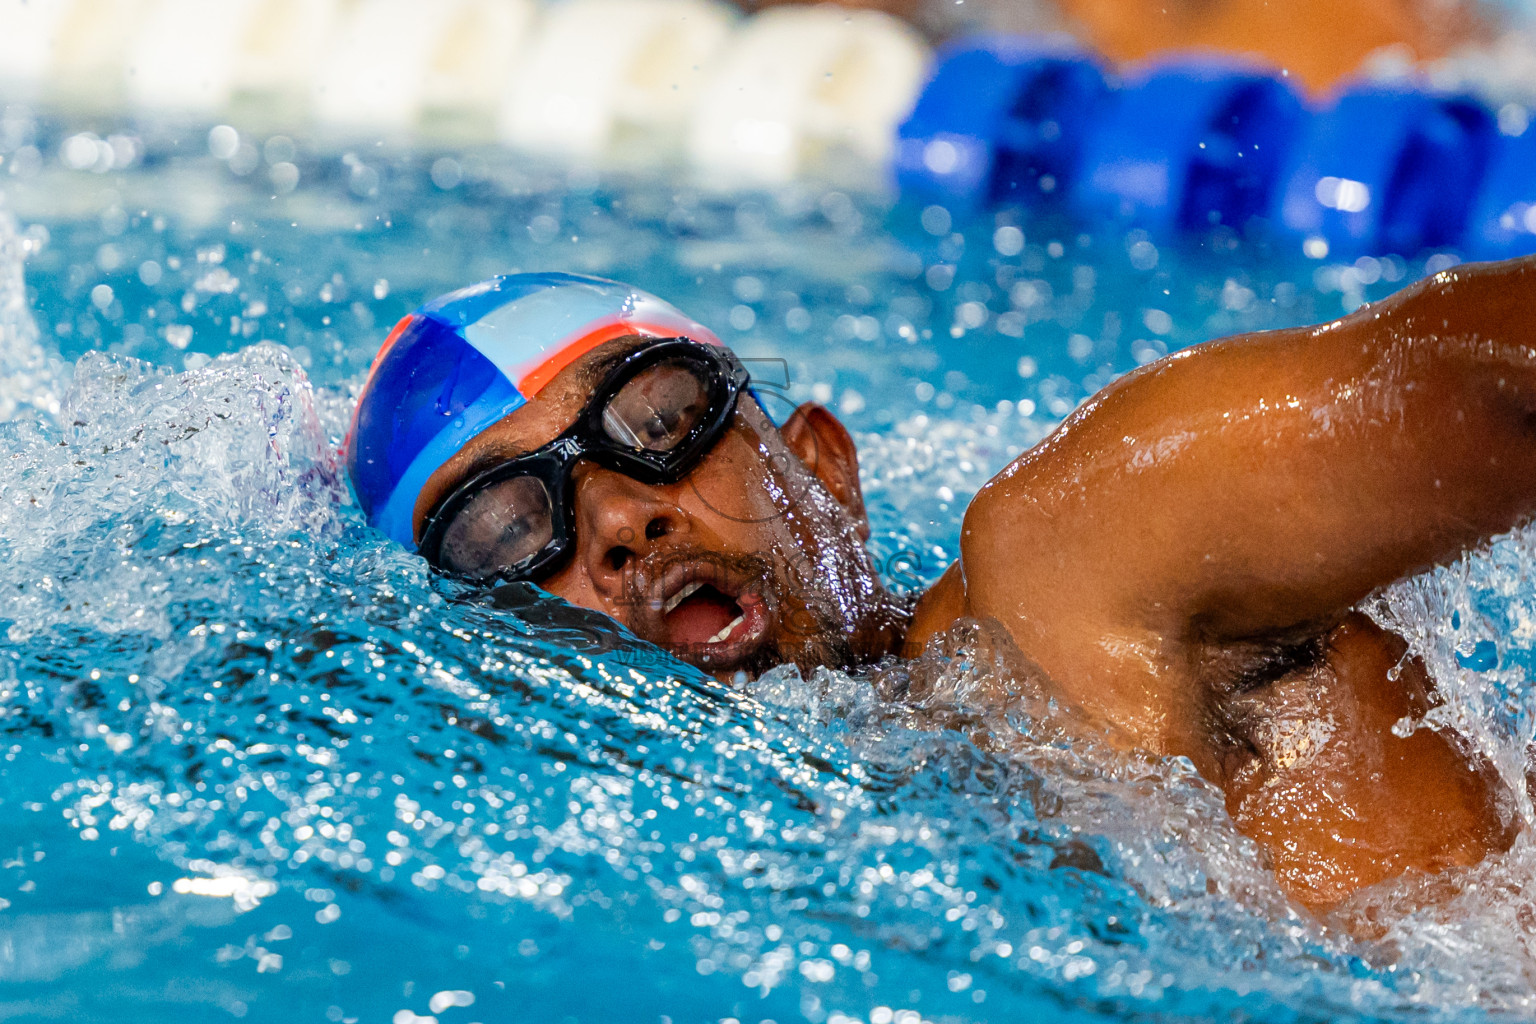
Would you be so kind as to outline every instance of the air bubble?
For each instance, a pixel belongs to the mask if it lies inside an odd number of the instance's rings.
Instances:
[[[219,125],[209,130],[207,138],[208,152],[217,159],[228,161],[237,154],[240,146],[240,136],[236,129],[228,125]]]

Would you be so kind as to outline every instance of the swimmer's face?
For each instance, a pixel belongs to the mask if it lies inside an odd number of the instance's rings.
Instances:
[[[852,440],[839,422],[821,406],[805,405],[777,429],[748,395],[741,395],[731,424],[690,473],[675,484],[649,485],[583,459],[573,470],[574,536],[571,560],[539,585],[573,604],[608,614],[637,635],[723,679],[784,663],[846,665],[877,656],[889,642],[891,608],[862,543],[868,536]],[[430,510],[459,483],[496,461],[538,449],[572,424],[611,365],[643,341],[631,338],[609,342],[571,364],[524,406],[472,440],[429,479],[415,507],[417,537]]]

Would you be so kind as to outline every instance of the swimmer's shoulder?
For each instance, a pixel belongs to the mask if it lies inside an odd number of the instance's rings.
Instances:
[[[949,630],[962,618],[995,619],[1005,623],[1012,616],[1000,613],[996,600],[976,601],[976,579],[989,583],[1001,575],[1010,581],[1001,602],[1009,612],[1024,612],[1032,597],[1053,589],[1041,577],[1056,553],[1062,551],[1062,539],[1050,521],[1057,516],[1051,496],[1062,489],[1052,486],[1067,461],[1052,443],[1057,434],[1026,452],[982,487],[967,507],[962,519],[959,556],[923,595],[915,606],[905,645],[907,656],[915,656],[935,636]]]
[[[903,646],[903,656],[916,657],[934,637],[952,628],[958,620],[967,614],[963,573],[961,562],[956,560],[922,596],[915,607]]]

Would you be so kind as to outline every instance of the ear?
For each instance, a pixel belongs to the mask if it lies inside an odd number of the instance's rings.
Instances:
[[[816,403],[811,402],[800,405],[778,431],[786,445],[855,521],[860,538],[867,540],[870,532],[858,477],[857,451],[853,439],[842,423],[830,411]]]

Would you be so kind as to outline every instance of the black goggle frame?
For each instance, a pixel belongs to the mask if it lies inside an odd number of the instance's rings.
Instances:
[[[550,541],[537,553],[488,577],[505,582],[537,582],[558,570],[573,554],[574,490],[569,484],[576,463],[583,458],[647,484],[668,484],[680,481],[717,442],[734,417],[738,396],[749,386],[749,373],[728,349],[680,337],[657,340],[633,350],[608,372],[572,425],[553,440],[535,450],[493,465],[460,483],[428,513],[418,549],[431,566],[452,573],[439,562],[443,541],[456,516],[484,489],[517,476],[534,476],[543,482],[549,496],[552,518]],[[708,395],[708,408],[680,442],[666,452],[635,448],[613,439],[603,427],[603,411],[625,386],[643,371],[669,359],[682,359],[699,365]]]

